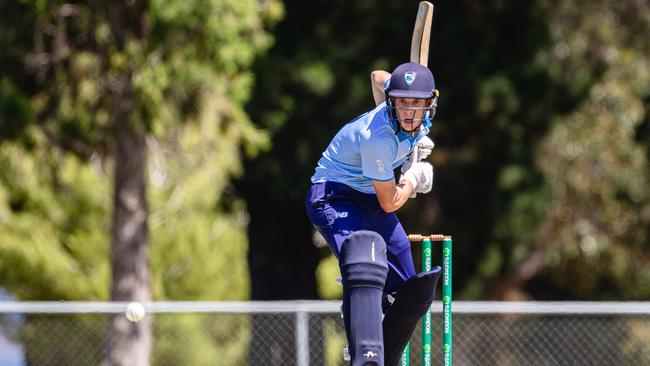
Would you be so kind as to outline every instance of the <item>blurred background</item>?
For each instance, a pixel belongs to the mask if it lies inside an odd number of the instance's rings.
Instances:
[[[0,289],[5,300],[256,300],[339,299],[338,268],[327,246],[315,234],[304,212],[304,198],[316,161],[341,125],[374,106],[368,79],[372,69],[390,70],[407,59],[418,1],[166,0],[111,2],[22,1],[0,0]],[[460,1],[436,1],[429,64],[441,94],[432,132],[436,147],[429,159],[435,170],[434,191],[409,202],[398,214],[408,233],[448,233],[454,237],[454,300],[650,300],[650,3],[646,0]]]

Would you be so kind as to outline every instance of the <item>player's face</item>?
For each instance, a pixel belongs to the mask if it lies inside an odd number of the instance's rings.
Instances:
[[[403,129],[410,132],[417,130],[420,126],[425,112],[425,108],[427,108],[431,102],[430,99],[408,98],[395,98],[393,103],[396,109],[400,124]]]

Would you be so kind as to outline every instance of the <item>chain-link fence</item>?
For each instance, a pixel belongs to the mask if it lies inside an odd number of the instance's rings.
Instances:
[[[650,365],[650,303],[518,303],[456,302],[453,314],[453,365]],[[346,343],[338,302],[288,302],[190,303],[156,303],[146,305],[148,316],[154,317],[154,346],[151,357],[152,365],[299,365],[344,365],[342,350]],[[0,365],[98,365],[101,361],[107,337],[107,320],[109,315],[123,312],[127,304],[117,303],[13,303],[0,303]],[[434,317],[433,364],[441,364],[440,303],[432,307]],[[411,365],[420,365],[421,355],[420,348],[421,334],[418,327],[411,340]]]

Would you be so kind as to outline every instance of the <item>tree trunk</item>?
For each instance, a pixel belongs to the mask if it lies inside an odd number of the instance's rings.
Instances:
[[[127,65],[111,70],[107,79],[107,85],[112,97],[111,125],[115,136],[114,147],[114,165],[113,220],[111,230],[111,267],[112,271],[111,300],[147,302],[151,301],[151,276],[149,268],[148,220],[149,210],[146,197],[147,182],[145,177],[147,165],[145,138],[145,126],[134,118],[133,113],[135,98],[133,91],[133,78],[135,66],[127,61]],[[153,341],[153,319],[148,316],[138,322],[132,323],[122,314],[116,314],[110,317],[108,324],[108,333],[102,365],[109,366],[142,366],[149,365],[149,357]],[[129,39],[145,43],[146,25],[144,14],[147,3],[140,1],[112,1],[103,4],[116,48],[118,52],[123,52]],[[110,52],[107,50],[105,61],[110,70]]]
[[[111,125],[114,133],[114,181],[113,212],[111,234],[111,266],[112,270],[111,297],[112,301],[128,301],[151,302],[151,278],[149,264],[148,231],[148,207],[146,199],[146,159],[145,126],[133,115],[135,99],[132,80],[135,72],[133,65],[128,62],[115,70],[109,61],[111,52],[107,51],[106,64],[111,70],[106,83],[112,97]],[[102,362],[103,366],[142,366],[149,365],[149,357],[153,341],[153,319],[148,316],[138,322],[132,323],[122,314],[115,314],[109,318],[107,342]],[[146,26],[145,16],[146,2],[135,0],[103,3],[116,51],[123,54],[129,40],[145,42]]]
[[[147,302],[151,301],[148,239],[148,207],[146,199],[146,150],[144,126],[138,125],[130,121],[133,104],[133,95],[130,75],[122,74],[113,84],[114,108],[113,123],[115,135],[114,172],[114,203],[111,234],[111,258],[112,276],[111,297],[112,301],[130,301]],[[138,322],[132,323],[122,314],[117,314],[110,317],[109,324],[108,339],[103,365],[137,366],[149,364],[149,355],[152,345],[152,318],[148,316]]]

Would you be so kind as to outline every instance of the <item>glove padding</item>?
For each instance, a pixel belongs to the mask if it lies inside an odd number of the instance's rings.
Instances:
[[[433,141],[429,137],[425,136],[416,144],[414,149],[417,153],[417,157],[418,161],[425,160],[431,153],[435,145]],[[401,171],[403,174],[409,169],[413,162],[413,155],[412,153],[402,166]]]
[[[432,165],[427,162],[417,162],[413,164],[412,163],[409,169],[404,172],[400,180],[405,179],[409,181],[414,188],[413,192],[420,193],[427,193],[431,191],[433,182],[433,169]]]
[[[425,136],[417,143],[418,149],[418,158],[421,162],[421,160],[425,160],[431,153],[435,145],[433,141],[429,138],[429,137]]]

